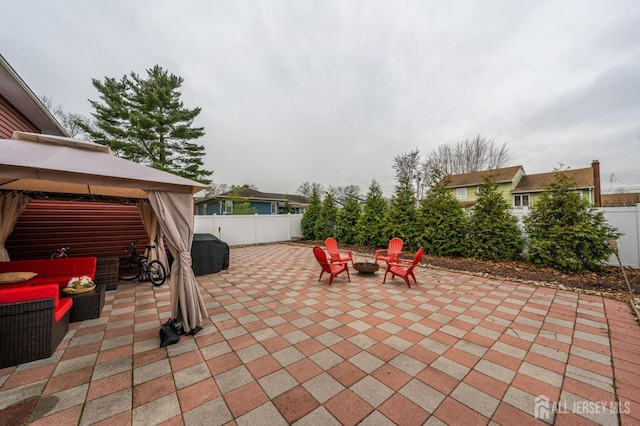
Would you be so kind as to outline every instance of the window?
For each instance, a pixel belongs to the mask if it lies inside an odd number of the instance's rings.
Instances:
[[[222,213],[225,214],[232,214],[233,212],[233,201],[231,200],[226,200],[222,202]]]
[[[271,214],[276,214],[278,213],[277,204],[276,202],[272,202],[271,205]]]
[[[521,195],[515,195],[514,198],[514,207],[528,207],[529,205],[529,196],[528,194],[525,194]]]
[[[202,204],[202,213],[200,214],[206,215],[208,214],[207,207],[207,203],[203,203],[205,204]]]
[[[460,200],[466,200],[467,198],[467,189],[465,188],[458,188],[456,192],[456,198]]]

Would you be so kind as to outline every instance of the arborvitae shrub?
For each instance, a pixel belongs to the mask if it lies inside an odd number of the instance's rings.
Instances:
[[[359,199],[357,194],[349,194],[345,199],[343,207],[337,211],[335,234],[335,238],[340,242],[347,244],[354,244],[356,241],[356,226],[361,214],[361,208]]]
[[[452,193],[447,187],[449,181],[441,180],[432,187],[421,202],[418,212],[418,222],[419,226],[418,235],[419,244],[423,246],[428,254],[439,256],[463,256],[465,252],[466,222],[467,217],[463,209]]]
[[[337,209],[333,193],[330,191],[327,192],[321,206],[320,213],[316,221],[314,233],[317,239],[323,240],[329,237],[334,237],[334,230],[336,222]]]
[[[402,239],[404,243],[403,247],[410,251],[416,250],[418,246],[417,236],[418,232],[416,200],[410,181],[406,179],[400,179],[385,216],[385,233],[388,240],[394,237],[398,237]]]
[[[480,188],[481,193],[473,210],[468,222],[467,243],[467,254],[471,257],[496,261],[502,261],[513,260],[521,258],[524,247],[524,240],[516,217],[510,213],[510,206],[499,191],[494,177],[486,176]]]
[[[582,198],[575,190],[575,185],[565,173],[558,171],[554,182],[550,183],[535,203],[527,216],[523,219],[528,239],[526,258],[529,262],[539,265],[552,267],[560,270],[581,272],[602,270],[612,252],[608,242],[608,238],[617,238],[620,234],[616,229],[608,225],[602,212],[598,212],[591,208],[588,201]]]
[[[321,200],[317,190],[314,189],[309,200],[309,205],[306,209],[301,220],[301,226],[304,238],[310,240],[318,239],[315,234],[315,228],[316,222],[320,214],[321,206]]]
[[[376,248],[387,246],[388,240],[384,233],[384,221],[385,213],[388,207],[387,202],[384,198],[379,184],[374,180],[371,181],[367,195],[366,201],[356,226],[356,243],[360,245],[368,246]]]

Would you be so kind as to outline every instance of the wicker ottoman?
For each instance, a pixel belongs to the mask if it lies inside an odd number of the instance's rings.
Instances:
[[[117,289],[118,279],[119,257],[115,256],[110,256],[106,257],[97,257],[96,274],[96,285],[104,285],[107,291]]]
[[[104,306],[105,300],[105,294],[106,286],[96,284],[95,289],[89,292],[77,294],[66,294],[62,293],[61,297],[67,297],[73,299],[73,304],[71,308],[69,322],[74,322],[97,318],[99,317]]]

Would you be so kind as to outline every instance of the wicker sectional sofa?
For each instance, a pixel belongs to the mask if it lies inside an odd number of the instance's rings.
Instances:
[[[104,304],[104,285],[82,299],[67,297],[61,291],[67,284],[71,278],[84,275],[90,276],[95,282],[96,264],[96,257],[77,257],[79,258],[25,260],[0,262],[0,319],[0,369],[6,367],[39,359],[50,357],[56,349],[68,331],[70,321],[98,316]]]
[[[0,262],[0,273],[19,272],[28,272],[37,273],[34,277],[22,282],[0,284],[0,289],[9,287],[4,286],[22,287],[36,285],[57,283],[60,288],[65,288],[71,278],[86,275],[95,280],[97,257],[70,257],[72,258],[54,259],[44,259],[22,260],[4,262]]]
[[[72,305],[72,299],[59,297],[60,290],[58,286],[53,284],[28,287],[0,289],[0,369],[17,364],[50,357],[56,349],[68,331],[70,313]]]

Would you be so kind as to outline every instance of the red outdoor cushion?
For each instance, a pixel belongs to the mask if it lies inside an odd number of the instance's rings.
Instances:
[[[54,322],[58,322],[71,308],[74,301],[70,298],[61,298],[57,307],[54,312]]]
[[[69,280],[74,277],[76,277],[79,275],[61,275],[59,276],[49,276],[37,277],[30,281],[31,285],[34,286],[47,285],[45,284],[57,283],[60,288],[67,287]]]
[[[5,304],[35,300],[51,298],[55,299],[54,308],[54,321],[58,321],[72,306],[72,299],[69,298],[59,299],[59,286],[56,284],[49,284],[47,285],[33,286],[21,288],[13,288],[4,290],[0,290],[0,304]]]
[[[14,288],[0,291],[0,304],[4,304],[49,298],[53,298],[57,301],[59,298],[59,289],[57,285],[48,284],[50,285],[44,285],[33,287],[33,286],[22,288]]]
[[[20,288],[27,287],[31,286],[32,280],[27,281],[15,283],[7,284],[0,284],[0,290],[2,290],[14,288]]]
[[[95,274],[97,261],[97,257],[78,257],[76,258],[53,259],[46,262],[44,276],[70,276],[70,277],[86,275],[91,276],[92,279],[95,279]]]
[[[20,272],[25,271],[34,272],[39,275],[43,275],[45,271],[45,264],[49,259],[35,259],[33,260],[20,260],[14,261],[0,262],[0,272]]]

